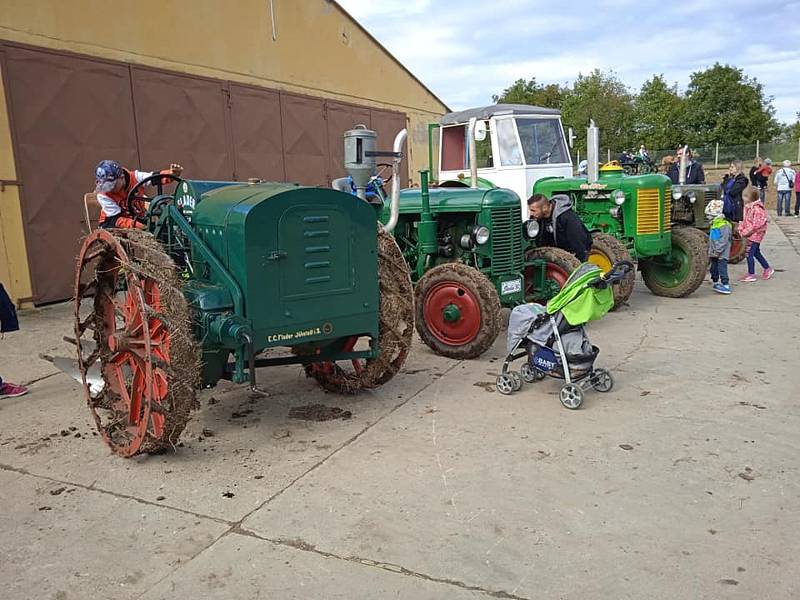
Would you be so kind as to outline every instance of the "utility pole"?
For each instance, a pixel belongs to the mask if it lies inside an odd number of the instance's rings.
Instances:
[[[756,147],[755,158],[759,157],[760,155],[760,142],[758,139],[756,142]]]
[[[719,148],[719,144],[717,141],[715,151],[715,168],[718,168]]]

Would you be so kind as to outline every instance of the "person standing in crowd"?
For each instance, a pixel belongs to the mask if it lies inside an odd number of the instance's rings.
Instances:
[[[797,170],[795,177],[795,184],[794,186],[796,197],[794,212],[794,217],[796,218],[800,217],[800,170]]]
[[[644,144],[641,144],[638,153],[639,157],[645,162],[650,162],[650,157],[648,152]]]
[[[690,185],[705,184],[705,176],[702,164],[698,161],[694,160],[692,151],[687,148],[686,153],[686,173],[685,184]],[[666,174],[671,180],[674,185],[680,183],[680,167],[681,157],[684,152],[683,148],[679,148],[677,152],[675,161],[670,166]]]
[[[763,159],[760,157],[756,157],[753,164],[750,169],[748,175],[751,185],[757,189],[758,189],[759,185],[759,177],[760,179],[759,171],[763,166]]]
[[[785,159],[782,164],[782,168],[776,170],[774,180],[777,191],[777,216],[779,217],[784,215],[791,216],[791,194],[795,184],[795,179],[796,173],[791,167],[791,161]]]
[[[14,305],[0,282],[0,339],[5,338],[5,333],[19,330],[18,321]],[[21,396],[27,394],[28,391],[26,387],[5,381],[0,376],[0,398],[8,398]]]
[[[748,185],[748,179],[742,172],[742,161],[737,159],[730,163],[728,174],[725,175],[722,182],[723,200],[723,213],[728,220],[737,223],[742,220],[743,212],[742,193]]]
[[[710,264],[710,272],[713,290],[718,293],[727,295],[732,293],[729,283],[728,264],[732,242],[732,226],[729,220],[723,215],[723,202],[719,200],[711,200],[705,208],[705,214],[711,221],[709,232],[708,253]]]
[[[766,192],[771,174],[772,174],[772,161],[770,158],[766,158],[758,171],[759,191],[759,195],[762,202],[764,202],[766,197]]]
[[[763,256],[760,250],[760,246],[765,236],[768,225],[766,210],[755,187],[748,187],[743,194],[744,204],[743,219],[738,228],[740,234],[750,242],[747,254],[748,273],[738,280],[744,282],[754,282],[758,279],[755,274],[755,259],[759,262],[763,269],[762,279],[766,280],[771,278],[775,271]]]

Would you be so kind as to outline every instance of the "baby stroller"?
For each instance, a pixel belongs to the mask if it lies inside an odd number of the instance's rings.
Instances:
[[[501,374],[496,378],[496,389],[503,394],[510,394],[521,389],[523,382],[532,383],[548,375],[566,381],[558,394],[562,405],[572,410],[582,406],[585,390],[591,387],[600,392],[610,392],[614,383],[611,373],[605,369],[597,369],[593,366],[600,350],[589,341],[584,326],[588,321],[598,319],[605,315],[613,305],[612,285],[622,280],[634,268],[630,262],[621,261],[614,264],[611,270],[604,275],[599,267],[591,263],[584,263],[571,274],[561,291],[549,301],[546,307],[538,304],[524,304],[513,309],[510,316],[507,337],[507,355],[504,361]],[[511,362],[526,357],[519,373],[509,369]]]

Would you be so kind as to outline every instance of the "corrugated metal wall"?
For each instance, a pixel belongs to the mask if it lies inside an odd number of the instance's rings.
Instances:
[[[73,261],[81,235],[82,196],[93,187],[93,167],[102,158],[113,158],[128,166],[155,170],[175,161],[184,165],[186,178],[240,180],[252,177],[296,182],[308,185],[329,185],[332,179],[342,175],[342,133],[360,122],[378,131],[380,149],[390,149],[395,133],[406,126],[406,114],[228,82],[168,72],[77,55],[4,43],[5,66],[4,73],[17,166],[22,180],[22,207],[35,304],[67,299],[72,295]],[[403,185],[408,181],[407,166],[403,166]]]

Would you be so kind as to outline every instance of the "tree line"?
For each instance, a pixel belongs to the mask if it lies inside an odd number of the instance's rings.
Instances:
[[[574,147],[584,156],[586,151],[585,129],[591,117],[600,129],[602,147],[619,151],[638,148],[641,143],[653,150],[676,148],[680,145],[700,146],[749,144],[759,140],[763,142],[796,140],[800,135],[800,112],[795,124],[782,124],[777,121],[771,97],[766,96],[762,84],[734,66],[716,63],[710,68],[692,73],[687,89],[681,94],[676,84],[670,85],[662,74],[654,75],[644,83],[638,92],[631,91],[612,71],[606,72],[596,69],[587,75],[579,74],[573,85],[541,84],[534,78],[518,80],[500,94],[491,96],[495,103],[519,103],[561,109],[564,125],[573,127],[578,135]]]

